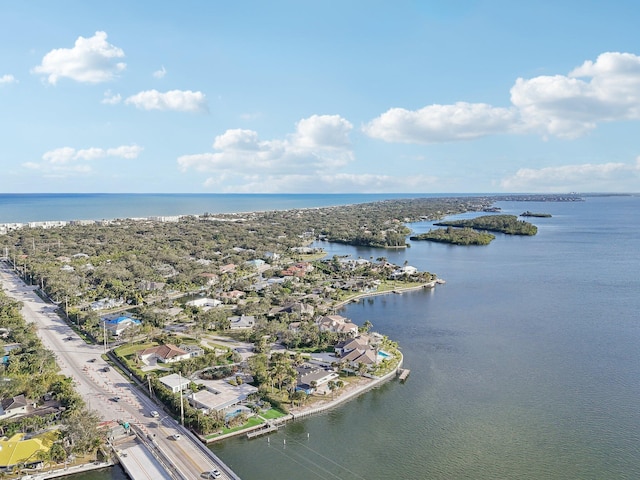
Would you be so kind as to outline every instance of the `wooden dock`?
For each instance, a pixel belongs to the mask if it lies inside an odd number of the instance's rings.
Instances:
[[[402,382],[406,381],[410,373],[410,370],[408,369],[400,369],[398,370],[399,380]]]
[[[277,431],[279,426],[275,425],[269,425],[262,428],[251,431],[246,434],[248,439],[252,439],[262,435]]]

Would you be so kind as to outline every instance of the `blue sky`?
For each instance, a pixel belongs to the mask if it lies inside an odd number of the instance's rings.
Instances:
[[[403,192],[448,193],[516,192],[640,192],[640,4],[634,1],[546,0],[531,2],[465,0],[420,1],[332,0],[322,1],[112,1],[108,2],[0,0],[0,191],[8,193],[57,192],[284,193]]]

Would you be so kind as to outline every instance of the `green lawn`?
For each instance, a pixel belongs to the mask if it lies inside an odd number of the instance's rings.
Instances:
[[[271,409],[264,413],[260,413],[261,417],[267,420],[270,420],[282,417],[286,415],[286,414],[274,408],[271,408]]]
[[[222,433],[210,435],[205,438],[212,439],[218,436],[236,432],[253,427],[265,422],[263,420],[257,417],[251,417],[245,424],[240,426],[229,429],[224,427],[221,432]]]

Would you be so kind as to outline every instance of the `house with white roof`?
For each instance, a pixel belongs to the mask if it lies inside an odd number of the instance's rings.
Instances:
[[[242,383],[238,385],[233,385],[224,380],[210,380],[198,379],[193,382],[205,388],[192,393],[187,396],[189,403],[194,407],[206,413],[214,411],[221,411],[238,405],[242,403],[252,394],[258,392],[257,388],[247,383]]]
[[[159,378],[159,381],[174,393],[178,393],[187,389],[190,383],[190,380],[181,375],[175,373]]]

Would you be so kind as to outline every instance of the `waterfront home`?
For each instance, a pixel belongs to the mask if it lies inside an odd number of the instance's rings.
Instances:
[[[10,438],[4,437],[0,438],[0,472],[11,472],[15,467],[32,468],[41,464],[49,451],[54,442],[58,437],[57,431],[50,431],[41,435],[27,437],[26,433],[16,433]],[[40,451],[44,455],[37,455]],[[21,478],[26,478],[29,476],[25,476]]]
[[[246,383],[233,385],[227,380],[210,380],[198,379],[193,382],[205,389],[189,394],[187,397],[188,402],[194,407],[206,413],[217,411],[222,411],[239,405],[246,401],[249,396],[258,392],[258,388]]]
[[[174,373],[165,376],[158,379],[161,383],[174,393],[178,393],[187,389],[189,385],[190,380],[178,374]]]
[[[350,319],[348,319],[340,315],[329,315],[320,317],[315,321],[320,331],[326,331],[344,334],[355,337],[358,333],[358,329],[357,325],[353,324]]]
[[[316,391],[325,390],[324,387],[329,382],[338,378],[339,378],[339,374],[332,370],[316,367],[306,364],[296,368],[298,373],[297,377],[296,390],[301,390],[308,394],[311,394]]]
[[[190,354],[174,345],[170,344],[165,344],[138,351],[136,354],[141,361],[147,365],[156,365],[158,362],[163,363],[173,363],[190,358]]]

